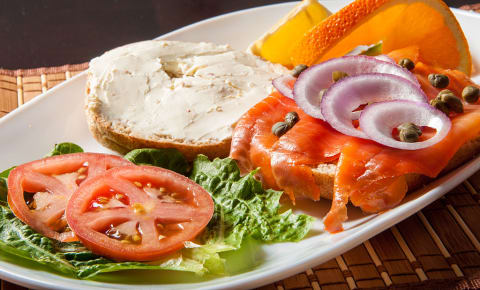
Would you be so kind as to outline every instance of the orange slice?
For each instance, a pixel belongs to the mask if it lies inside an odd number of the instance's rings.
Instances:
[[[291,58],[294,65],[303,63],[309,65],[344,55],[359,45],[373,44],[383,40],[383,52],[387,53],[394,50],[414,46],[418,47],[420,60],[425,63],[447,69],[457,69],[470,76],[472,64],[467,41],[455,17],[447,6],[441,0],[358,0],[343,8],[310,30],[296,46],[292,51]]]
[[[331,12],[315,0],[304,0],[299,3],[286,15],[281,19],[268,31],[257,40],[250,45],[249,49],[252,53],[272,62],[281,64],[291,68],[291,62],[290,58],[291,52],[297,42],[301,40],[304,33],[308,31],[317,24],[329,16]]]

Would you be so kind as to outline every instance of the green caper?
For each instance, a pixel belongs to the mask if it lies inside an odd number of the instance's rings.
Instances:
[[[276,122],[272,127],[272,132],[275,136],[279,137],[286,133],[291,127],[285,122]]]
[[[446,75],[440,74],[429,74],[428,77],[429,82],[435,87],[438,88],[443,88],[447,87],[449,83],[449,79]]]
[[[415,65],[413,61],[408,58],[403,58],[405,59],[402,59],[397,63],[401,66],[409,70],[413,70],[415,67]]]
[[[437,109],[441,111],[447,115],[449,115],[450,111],[445,102],[441,100],[441,99],[437,97],[438,98],[433,99],[430,101],[430,105],[431,105]]]
[[[399,131],[399,139],[403,142],[408,142],[410,143],[417,142],[422,133],[421,129],[419,127],[412,123],[404,123],[397,127]]]
[[[455,96],[454,92],[448,89],[443,89],[445,90],[442,90],[438,93],[436,98],[440,98],[444,95],[453,95]]]
[[[463,104],[461,100],[453,94],[443,94],[440,99],[445,103],[449,110],[450,110],[456,113],[463,113]]]
[[[469,85],[464,88],[462,92],[462,98],[468,103],[472,104],[477,102],[480,96],[480,89],[477,87]]]
[[[405,142],[412,143],[417,142],[419,138],[418,133],[417,135],[415,131],[405,130],[403,130],[399,132],[399,137],[400,141]]]
[[[321,101],[324,95],[327,90],[328,89],[324,89],[320,90],[320,91],[318,96],[320,101]]]
[[[413,123],[409,122],[406,122],[397,127],[397,128],[399,131],[404,130],[412,130],[416,131],[419,136],[423,135],[421,130],[418,126]]]
[[[346,72],[340,71],[333,71],[332,74],[332,78],[333,82],[336,82],[343,78],[348,77],[348,74]]]
[[[295,66],[291,72],[291,75],[294,77],[298,77],[302,72],[308,68],[308,66],[304,64],[300,64],[296,66]]]
[[[294,126],[299,120],[299,115],[294,111],[287,113],[285,117],[285,123],[287,123],[290,127],[290,128]]]

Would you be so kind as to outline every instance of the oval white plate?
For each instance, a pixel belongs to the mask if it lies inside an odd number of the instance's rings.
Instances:
[[[333,235],[322,232],[321,219],[329,209],[329,202],[302,202],[297,210],[318,217],[311,235],[299,243],[286,243],[260,246],[249,242],[244,250],[230,256],[228,266],[233,274],[225,277],[203,280],[183,273],[146,271],[130,271],[102,276],[100,281],[88,281],[72,279],[59,275],[45,267],[33,265],[27,261],[0,252],[0,278],[31,288],[84,289],[114,288],[119,289],[140,289],[163,288],[174,289],[187,288],[202,289],[249,288],[267,284],[300,272],[333,258],[408,217],[446,193],[475,172],[480,169],[480,158],[476,158],[464,166],[434,182],[420,191],[408,195],[405,201],[399,206],[380,215],[364,215],[357,209],[349,208],[349,220],[345,225],[345,232]],[[101,152],[111,152],[98,144],[91,136],[88,130],[83,113],[83,95],[86,75],[83,73],[38,97],[0,120],[0,133],[1,169],[42,157],[55,143],[67,141],[74,142],[82,146],[86,151]],[[234,48],[244,49],[292,8],[295,3],[286,3],[245,10],[216,17],[186,27],[163,36],[161,38],[191,41],[209,41],[217,43],[230,43]],[[469,42],[477,72],[479,67],[480,51],[480,39],[474,37],[476,28],[480,27],[480,16],[470,12],[454,10]],[[321,1],[332,11],[336,11],[350,1]],[[480,80],[477,74],[476,81]]]

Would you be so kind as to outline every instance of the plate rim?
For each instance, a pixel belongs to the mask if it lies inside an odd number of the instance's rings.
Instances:
[[[437,186],[413,201],[415,206],[407,210],[408,214],[402,213],[401,217],[392,216],[388,218],[386,223],[383,219],[373,221],[374,224],[381,223],[381,231],[371,231],[369,227],[362,227],[355,234],[355,242],[351,236],[338,241],[341,246],[335,248],[326,255],[318,256],[314,258],[300,259],[293,266],[285,267],[280,270],[272,270],[251,274],[251,271],[232,276],[234,280],[225,285],[220,284],[214,285],[207,285],[216,279],[208,280],[206,285],[201,285],[206,282],[195,283],[191,285],[198,285],[202,288],[217,289],[260,286],[285,278],[289,275],[293,275],[318,264],[317,259],[327,260],[335,257],[349,249],[354,247],[382,231],[404,220],[426,206],[421,201],[433,195],[435,200],[442,196],[461,183],[463,179],[458,177],[468,174],[467,178],[480,168],[479,156],[437,180],[452,179],[462,179],[457,183],[450,182],[447,187]],[[55,289],[68,289],[74,286],[84,289],[112,288],[123,285],[128,286],[137,286],[141,288],[149,288],[154,285],[120,284],[87,280],[81,280],[51,273],[65,280],[59,286],[56,280],[30,278],[16,273],[0,266],[0,278],[27,287]],[[290,6],[298,2],[286,2],[255,7],[230,12],[196,22],[160,36],[154,39],[165,39],[192,28],[210,23],[226,18],[249,13],[254,10],[267,9],[273,6]],[[0,119],[0,127],[25,110],[27,110],[50,95],[79,79],[86,76],[88,72],[84,71],[36,97],[27,103],[19,107]],[[456,13],[469,17],[480,19],[480,14],[454,8],[450,8]],[[177,284],[155,284],[155,287],[167,287]],[[26,268],[22,266],[1,261],[17,268]],[[341,2],[330,0],[320,0],[320,2]],[[84,285],[75,285],[75,281],[81,281]],[[341,1],[346,3],[351,1]],[[250,276],[245,279],[245,275]]]

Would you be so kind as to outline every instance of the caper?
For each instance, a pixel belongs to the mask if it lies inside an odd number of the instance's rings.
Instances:
[[[290,128],[294,126],[299,120],[299,115],[294,111],[287,113],[285,117],[285,123],[287,123],[290,127]]]
[[[410,143],[417,142],[422,133],[421,129],[419,127],[412,123],[404,123],[397,127],[399,131],[399,139],[403,142],[408,142]]]
[[[450,110],[456,113],[463,113],[463,104],[461,100],[453,94],[445,94],[441,96],[441,100],[445,103],[449,110]]]
[[[300,64],[296,66],[295,66],[291,72],[291,75],[294,77],[298,77],[302,72],[308,68],[308,66],[304,64]]]
[[[399,132],[399,139],[403,142],[413,143],[418,141],[419,137],[419,136],[415,131],[407,130],[403,130]]]
[[[415,130],[420,137],[422,135],[422,131],[421,130],[418,126],[413,123],[409,122],[406,122],[397,127],[397,128],[399,131],[404,130]]]
[[[415,67],[415,65],[413,61],[408,58],[403,58],[405,59],[402,59],[397,63],[401,66],[409,70],[413,70]]]
[[[285,122],[276,122],[272,127],[272,132],[275,136],[279,137],[286,133],[290,128],[290,126]]]
[[[320,90],[320,91],[318,95],[319,99],[319,101],[321,101],[324,95],[327,90],[328,89],[324,89]]]
[[[343,78],[348,77],[348,74],[346,72],[340,71],[333,71],[332,74],[332,78],[333,82],[336,82]]]
[[[447,87],[449,83],[449,79],[446,75],[440,74],[429,74],[428,77],[429,82],[435,87],[438,88],[443,88]]]
[[[477,102],[480,96],[480,89],[477,87],[469,85],[464,88],[462,92],[462,98],[468,103],[472,104]]]
[[[444,95],[449,95],[447,94],[456,95],[453,93],[454,92],[448,89],[443,89],[445,90],[442,90],[438,93],[436,98],[440,98]]]
[[[441,100],[441,99],[437,97],[437,98],[431,100],[430,102],[431,106],[432,106],[441,111],[447,115],[449,115],[450,111],[445,102]]]

